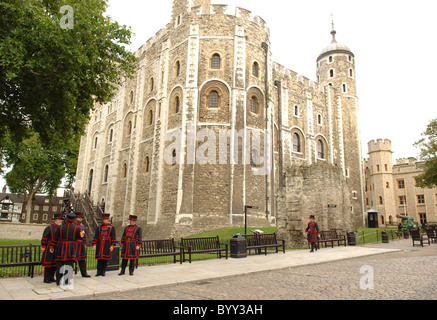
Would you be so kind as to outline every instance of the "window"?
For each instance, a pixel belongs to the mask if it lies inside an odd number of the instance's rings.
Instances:
[[[299,134],[295,133],[293,136],[293,152],[301,153],[301,140]]]
[[[295,117],[299,117],[299,108],[296,104],[294,107],[294,115]]]
[[[180,63],[181,62],[177,61],[175,66],[175,70],[176,76],[179,76],[180,75],[181,67]]]
[[[331,69],[330,72],[330,76],[331,78],[334,77],[334,69]]]
[[[317,121],[318,125],[322,125],[322,115],[318,114],[317,119]]]
[[[418,203],[419,204],[425,204],[425,199],[424,195],[417,195]]]
[[[390,187],[390,183],[388,182],[386,182],[386,188],[389,189]]]
[[[252,74],[254,77],[258,77],[259,75],[259,64],[256,62],[254,62],[252,68]]]
[[[317,145],[317,154],[319,159],[325,159],[324,145],[322,140],[318,140]]]
[[[217,91],[212,91],[209,96],[209,108],[218,108],[219,104],[219,95]]]
[[[112,143],[113,139],[113,129],[111,129],[109,133],[109,143]]]
[[[258,160],[258,154],[257,150],[252,150],[251,154],[250,163],[251,167],[253,167],[253,168],[257,166]]]
[[[123,173],[122,171],[123,175],[123,178],[127,178],[127,165],[125,162],[123,165]]]
[[[131,135],[132,133],[132,121],[129,121],[128,126],[127,130],[128,128],[128,135]]]
[[[406,205],[406,196],[401,196],[400,195],[399,200],[400,205]]]
[[[258,114],[258,105],[256,97],[252,97],[250,100],[250,109],[252,113],[254,113]]]
[[[331,56],[330,55],[329,60],[330,63],[333,62],[333,57]]]
[[[381,205],[385,204],[383,202],[383,198],[381,195],[379,198],[379,204]]]
[[[176,164],[176,155],[177,157],[176,152],[176,150],[173,150],[172,153],[172,166],[175,166]]]
[[[95,137],[94,144],[94,150],[97,149],[98,137]]]
[[[154,80],[153,76],[150,80],[150,91],[151,93],[154,89]]]
[[[48,219],[48,214],[43,214],[43,218],[42,219],[43,221],[47,221]]]
[[[422,225],[427,224],[427,217],[426,213],[419,213],[420,221],[420,222]]]
[[[388,165],[386,164],[383,166],[385,167],[385,171],[388,171]]]
[[[381,166],[377,165],[377,172],[380,172],[380,167]]]
[[[103,183],[107,183],[108,182],[109,166],[110,165],[106,165],[104,171]]]
[[[130,93],[129,101],[129,105],[131,105],[132,104],[134,99],[134,94],[132,90]]]
[[[343,93],[347,93],[347,86],[348,85],[344,84],[342,86]]]
[[[353,77],[353,69],[349,69],[349,76],[352,77]]]
[[[150,170],[150,160],[148,156],[147,156],[145,160],[145,171],[147,174]]]
[[[153,112],[151,109],[149,112],[149,125],[153,125]]]
[[[175,113],[179,113],[180,109],[180,101],[179,97],[176,97],[175,100]]]
[[[220,69],[221,65],[221,59],[219,54],[215,54],[212,56],[211,67],[213,69]]]
[[[401,189],[405,189],[405,182],[403,179],[401,180],[396,181],[398,182],[398,188]]]

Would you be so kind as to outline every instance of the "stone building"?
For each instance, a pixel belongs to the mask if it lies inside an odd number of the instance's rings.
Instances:
[[[226,5],[212,5],[209,0],[173,0],[171,21],[136,52],[137,68],[134,78],[125,80],[110,103],[96,106],[81,143],[75,188],[75,193],[88,193],[93,202],[105,203],[105,211],[111,213],[117,229],[127,222],[128,214],[136,214],[148,237],[178,236],[207,229],[244,224],[244,205],[257,206],[259,210],[250,210],[247,223],[258,226],[277,225],[285,232],[297,231],[306,221],[307,206],[319,210],[324,228],[355,229],[363,223],[363,183],[355,67],[355,56],[348,47],[337,42],[336,32],[332,30],[332,41],[317,57],[316,82],[272,61],[270,32],[264,20],[241,7],[230,13]],[[291,168],[304,170],[313,174],[305,188],[320,194],[338,194],[334,200],[325,195],[322,202],[314,198],[318,205],[302,202],[299,218],[287,198],[286,181],[290,181],[289,172]],[[336,188],[331,192],[326,185]],[[333,201],[336,207],[327,207]]]
[[[396,164],[393,164],[393,154],[391,141],[387,139],[379,139],[368,143],[368,151],[369,157],[364,161],[365,177],[365,197],[366,211],[372,210],[377,212],[378,226],[390,225],[395,226],[401,221],[396,215],[407,215],[413,217],[415,221],[421,224],[437,224],[437,188],[421,188],[417,187],[415,177],[423,173],[422,167],[423,163],[413,158],[396,159]]]

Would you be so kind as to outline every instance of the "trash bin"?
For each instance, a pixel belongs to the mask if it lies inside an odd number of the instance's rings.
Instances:
[[[383,231],[381,232],[382,238],[382,243],[389,243],[389,236],[387,231]]]
[[[245,258],[247,257],[246,244],[246,240],[242,235],[238,234],[235,234],[230,240],[230,257],[233,258]]]
[[[355,232],[348,232],[347,235],[347,239],[348,245],[353,246],[357,245],[356,244],[356,236]]]
[[[405,239],[409,239],[409,233],[408,229],[404,228],[403,231],[404,240]]]
[[[107,271],[115,271],[119,269],[120,261],[120,248],[118,245],[113,248],[112,257],[108,262],[107,269]]]

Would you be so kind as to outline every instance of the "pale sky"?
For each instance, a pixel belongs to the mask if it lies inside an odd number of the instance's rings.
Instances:
[[[306,0],[302,1],[282,0],[213,0],[213,4],[227,4],[232,8],[238,6],[249,10],[263,18],[266,22],[271,34],[271,47],[274,61],[310,79],[316,80],[316,59],[320,52],[331,40],[331,12],[334,16],[337,41],[348,46],[355,55],[356,66],[357,88],[360,103],[363,156],[367,158],[367,144],[371,139],[387,138],[392,141],[394,158],[417,157],[418,151],[412,144],[419,140],[428,123],[437,116],[437,102],[433,99],[437,88],[437,84],[434,77],[437,73],[437,64],[434,60],[437,53],[437,37],[436,0],[418,0],[414,1],[398,0]],[[130,47],[134,52],[170,21],[172,0],[109,0],[108,15],[120,23],[130,26],[135,34]],[[5,183],[1,180],[1,187]]]

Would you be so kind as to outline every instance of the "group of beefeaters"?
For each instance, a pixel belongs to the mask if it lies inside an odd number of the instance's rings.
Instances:
[[[86,248],[85,227],[82,222],[84,218],[83,213],[77,212],[68,214],[64,223],[62,214],[54,214],[53,223],[45,229],[41,241],[43,253],[41,264],[44,268],[44,283],[50,283],[55,282],[60,285],[61,280],[66,273],[66,269],[72,271],[75,262],[79,265],[81,275],[86,278],[90,277],[87,272],[86,268],[87,252]],[[113,248],[117,245],[115,228],[110,222],[110,215],[106,213],[102,215],[102,223],[96,230],[92,243],[97,261],[97,271],[96,276],[104,276],[107,268],[108,262],[112,257]],[[129,274],[133,276],[135,262],[139,257],[139,251],[142,240],[142,229],[137,224],[137,216],[129,216],[130,224],[125,228],[121,241],[121,252],[122,262],[120,275],[124,275],[129,260]]]

